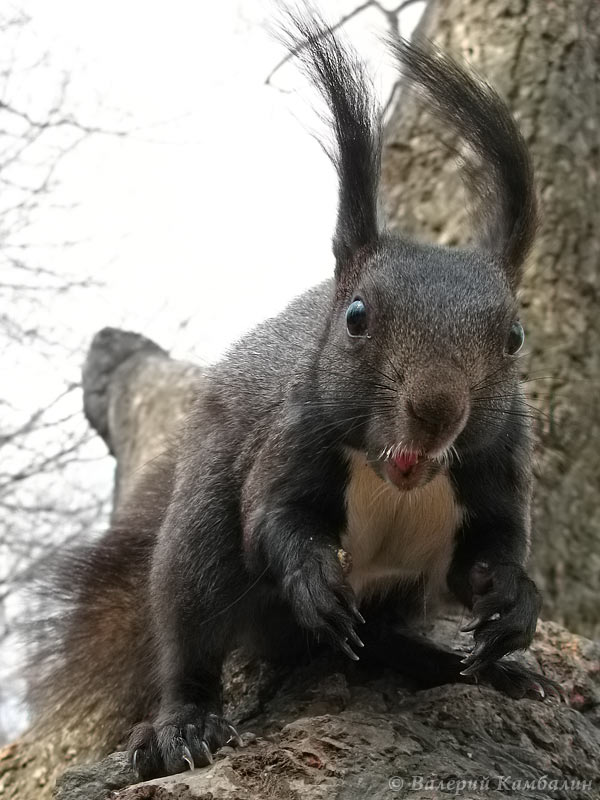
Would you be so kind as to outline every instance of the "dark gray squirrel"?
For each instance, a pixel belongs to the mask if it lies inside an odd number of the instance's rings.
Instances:
[[[419,90],[427,107],[461,138],[467,152],[463,176],[479,208],[472,246],[461,250],[424,244],[385,231],[377,211],[382,125],[369,80],[358,56],[311,11],[286,13],[285,38],[329,108],[334,144],[329,150],[339,178],[339,204],[334,236],[335,274],[243,337],[205,376],[204,384],[175,445],[147,471],[103,539],[70,552],[55,576],[54,590],[69,610],[48,624],[31,696],[41,720],[58,727],[85,717],[94,730],[99,752],[126,739],[134,768],[145,779],[208,764],[221,745],[240,742],[238,733],[223,716],[222,669],[225,657],[238,645],[252,645],[272,658],[299,661],[327,648],[402,671],[425,685],[483,681],[513,697],[556,695],[552,681],[502,657],[531,644],[540,608],[540,595],[524,568],[529,551],[532,444],[527,410],[520,385],[517,354],[524,342],[516,295],[536,226],[536,205],[532,169],[526,146],[505,104],[490,87],[427,43],[391,42],[406,84]],[[413,622],[447,592],[472,611],[473,651],[462,654],[441,648],[415,629]]]

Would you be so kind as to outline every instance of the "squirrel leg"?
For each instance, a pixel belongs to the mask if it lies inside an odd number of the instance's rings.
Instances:
[[[545,676],[528,669],[516,662],[500,660],[490,663],[476,675],[464,675],[464,655],[441,647],[415,631],[387,622],[371,625],[372,620],[369,615],[364,634],[365,646],[363,661],[372,660],[385,666],[397,669],[421,685],[429,687],[452,683],[486,683],[513,698],[522,698],[528,696],[538,699],[551,698],[560,699],[562,694],[559,686]]]
[[[128,750],[133,766],[143,780],[184,771],[212,763],[214,753],[225,744],[241,744],[241,739],[233,726],[223,715],[222,686],[221,677],[222,665],[234,632],[228,624],[201,625],[204,605],[196,601],[195,608],[198,615],[198,627],[177,640],[173,636],[168,643],[163,640],[161,651],[161,702],[155,717],[150,721],[141,722],[133,729],[128,742]],[[173,621],[174,630],[178,624]]]
[[[249,577],[244,567],[240,545],[241,533],[233,502],[228,504],[219,492],[219,474],[206,470],[201,477],[204,490],[191,512],[188,503],[178,504],[176,496],[169,508],[154,551],[149,587],[158,657],[158,664],[148,664],[148,670],[158,670],[160,697],[159,707],[153,719],[141,723],[133,729],[128,745],[131,761],[142,779],[177,773],[210,763],[215,752],[226,744],[240,744],[240,738],[230,722],[223,717],[222,670],[224,659],[238,642],[252,605]],[[197,485],[201,478],[192,472],[188,478]],[[215,513],[215,498],[221,512]]]

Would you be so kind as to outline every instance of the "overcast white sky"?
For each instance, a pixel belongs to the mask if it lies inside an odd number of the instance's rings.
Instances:
[[[59,68],[69,73],[68,105],[84,124],[131,131],[127,137],[95,136],[64,161],[56,200],[70,207],[68,211],[46,211],[28,233],[30,244],[78,242],[75,247],[39,247],[39,262],[61,273],[95,276],[101,285],[76,294],[48,296],[44,313],[55,320],[68,346],[63,360],[42,358],[33,350],[16,363],[4,364],[3,394],[25,411],[54,396],[67,374],[77,380],[86,348],[94,333],[106,324],[138,330],[179,356],[208,362],[219,356],[230,342],[266,316],[276,313],[296,294],[332,273],[331,238],[336,208],[336,183],[333,169],[310,133],[318,124],[310,105],[317,101],[303,86],[293,63],[276,75],[275,82],[283,91],[265,85],[265,78],[284,53],[265,28],[276,8],[275,0],[105,0],[98,2],[71,0],[12,0],[12,8],[25,10],[32,22],[15,55],[26,64],[47,51],[54,75]],[[347,34],[371,65],[384,97],[396,78],[391,60],[376,37],[386,30],[384,15],[372,7],[347,24]],[[46,105],[51,70],[40,69],[20,100],[31,111]],[[332,22],[359,4],[348,0],[321,0],[320,7]],[[113,464],[107,459],[86,468],[86,479],[110,485]],[[402,32],[408,36],[422,8],[419,4],[404,13]],[[95,452],[101,457],[106,449],[98,442]]]
[[[289,298],[332,272],[330,242],[335,210],[334,172],[308,131],[316,122],[309,109],[314,97],[306,90],[300,101],[263,84],[282,51],[264,29],[275,3],[217,0],[213,2],[113,0],[95,3],[60,0],[30,0],[24,3],[41,41],[51,50],[54,61],[72,72],[71,101],[84,121],[134,130],[127,140],[98,137],[73,156],[62,174],[64,195],[78,206],[61,222],[66,240],[88,240],[71,251],[51,254],[67,270],[93,266],[105,286],[77,310],[66,299],[64,310],[80,333],[89,337],[100,327],[112,323],[139,329],[180,353],[212,360],[227,343],[268,314],[278,311]],[[348,32],[389,87],[392,75],[387,55],[374,38],[386,23],[381,13],[372,8],[348,25]],[[353,7],[353,2],[322,2],[332,20]],[[285,68],[277,78],[282,86],[298,80],[295,68]],[[176,335],[181,320],[192,318],[185,335]],[[49,220],[54,238],[60,235],[56,220]]]

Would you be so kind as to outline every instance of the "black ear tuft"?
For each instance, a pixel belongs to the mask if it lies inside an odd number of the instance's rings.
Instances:
[[[333,245],[336,262],[336,278],[340,281],[355,254],[361,249],[375,244],[378,236],[377,199],[380,171],[381,143],[381,126],[379,109],[374,99],[374,91],[363,64],[353,49],[331,30],[315,10],[308,4],[300,10],[283,10],[284,20],[278,33],[290,51],[300,59],[306,75],[324,99],[330,112],[331,124],[335,137],[335,145],[331,147],[324,146],[337,171],[339,179],[339,198],[337,222]]]
[[[449,56],[443,54],[430,43],[391,40],[389,44],[400,62],[404,76],[410,84],[423,91],[428,106],[443,122],[453,128],[475,153],[476,160],[467,161],[464,171],[466,182],[479,204],[479,243],[501,261],[512,286],[516,289],[521,278],[523,263],[531,246],[537,226],[537,215],[533,171],[526,145],[506,104],[488,84],[471,76]]]

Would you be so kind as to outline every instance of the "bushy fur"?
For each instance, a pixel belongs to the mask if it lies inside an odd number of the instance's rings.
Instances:
[[[462,67],[446,55],[425,42],[408,44],[404,41],[391,41],[391,47],[401,63],[404,79],[423,93],[429,109],[445,122],[471,149],[464,162],[463,175],[477,205],[479,214],[477,235],[480,245],[501,261],[514,288],[519,284],[523,264],[533,241],[537,225],[537,207],[532,165],[526,146],[514,119],[498,94],[486,83],[468,75]]]
[[[478,154],[477,170],[467,174],[487,209],[476,249],[452,250],[411,242],[381,230],[376,219],[381,127],[359,57],[314,16],[288,14],[285,37],[329,107],[336,144],[332,157],[339,175],[340,193],[335,237],[336,276],[298,297],[283,312],[246,335],[206,376],[206,384],[167,463],[146,478],[105,537],[75,557],[76,568],[62,575],[70,613],[59,630],[58,667],[45,672],[36,692],[43,721],[96,713],[102,746],[116,745],[136,721],[129,744],[133,762],[143,777],[180,771],[201,762],[236,734],[222,716],[221,671],[224,658],[236,645],[249,640],[274,656],[300,659],[324,644],[397,666],[428,682],[471,680],[475,674],[517,697],[547,681],[497,659],[530,643],[539,610],[539,596],[523,567],[528,551],[531,456],[527,418],[510,344],[517,318],[515,291],[536,221],[532,173],[524,143],[500,98],[449,59],[422,45],[397,44],[396,53],[408,79],[423,90],[431,110],[442,115]],[[353,486],[372,470],[383,487],[368,502],[383,503],[383,488],[392,484],[390,531],[404,491],[412,499],[402,518],[409,529],[413,510],[427,538],[440,534],[427,526],[429,496],[442,503],[450,492],[456,521],[449,562],[424,563],[408,577],[401,564],[382,562],[388,572],[363,594],[341,568],[337,551],[364,531],[349,531]],[[441,564],[450,591],[474,612],[475,650],[465,661],[414,635],[408,625],[423,600],[423,586]],[[365,310],[365,331],[348,335],[346,311],[358,297]]]

